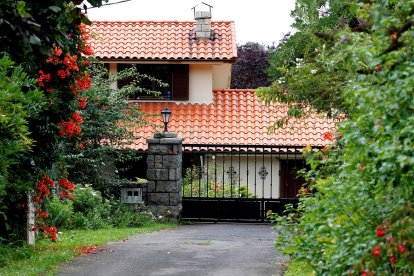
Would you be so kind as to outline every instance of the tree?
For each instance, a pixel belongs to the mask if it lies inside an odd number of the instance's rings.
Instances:
[[[94,63],[90,69],[93,81],[92,85],[87,91],[87,103],[79,102],[82,109],[83,122],[82,132],[78,140],[68,139],[61,145],[62,161],[73,181],[78,184],[90,184],[95,189],[100,191],[107,197],[117,196],[120,191],[119,185],[124,183],[116,171],[128,168],[116,168],[116,164],[136,161],[139,157],[135,150],[128,147],[138,138],[135,130],[146,123],[145,116],[140,110],[139,105],[130,104],[129,99],[138,89],[145,93],[150,95],[155,93],[147,89],[138,87],[139,83],[146,78],[157,82],[160,87],[167,86],[161,82],[150,77],[139,73],[137,67],[131,67],[114,74],[109,74],[102,64]],[[128,84],[118,89],[112,89],[110,84],[129,79]]]
[[[24,229],[22,221],[25,214],[24,200],[26,193],[34,190],[45,176],[50,175],[55,178],[63,177],[62,172],[57,172],[52,168],[57,158],[59,151],[58,145],[63,137],[70,137],[74,139],[81,131],[82,118],[78,111],[78,104],[91,81],[86,71],[88,64],[86,56],[91,54],[90,47],[86,44],[87,36],[81,22],[88,23],[87,19],[78,6],[84,1],[22,1],[6,0],[0,2],[0,25],[2,32],[0,36],[0,52],[5,52],[22,72],[17,75],[12,75],[18,71],[8,70],[2,76],[2,82],[8,78],[24,81],[24,83],[17,83],[13,90],[8,89],[15,99],[9,101],[17,107],[16,111],[20,110],[19,104],[23,103],[28,109],[23,112],[13,114],[7,111],[7,106],[2,106],[1,112],[4,117],[1,122],[1,129],[10,131],[1,133],[0,140],[7,139],[11,143],[20,144],[23,138],[27,138],[26,147],[18,149],[20,154],[6,154],[5,163],[9,164],[2,172],[4,177],[2,181],[8,196],[0,195],[0,207],[4,215],[0,217],[0,224],[8,229],[0,229],[2,237],[7,237],[7,234],[20,232]],[[88,1],[95,6],[101,6],[102,0]],[[14,119],[18,119],[19,124],[12,128],[9,123]],[[1,144],[0,152],[4,152],[10,144]],[[34,97],[39,89],[43,95]],[[31,82],[37,79],[36,88]]]
[[[304,194],[295,213],[277,219],[279,234],[278,245],[295,257],[306,261],[321,275],[412,275],[414,271],[414,211],[413,196],[414,158],[412,146],[414,142],[414,115],[412,103],[414,79],[413,20],[414,10],[412,1],[353,1],[349,2],[349,10],[364,27],[364,32],[355,31],[352,26],[346,26],[335,35],[335,42],[329,55],[320,57],[320,62],[326,66],[341,63],[347,72],[357,67],[366,69],[354,75],[349,75],[341,90],[341,95],[348,109],[348,119],[340,126],[338,135],[326,134],[325,139],[332,139],[332,145],[316,152],[307,149],[303,150],[309,157],[307,161],[311,170],[305,173],[311,193]]]
[[[265,70],[269,67],[268,58],[272,48],[252,42],[249,42],[243,45],[239,45],[237,48],[238,55],[238,59],[236,63],[232,66],[231,88],[236,89],[254,89],[262,86],[266,86],[271,85]]]
[[[323,61],[332,54],[332,50],[339,32],[347,26],[351,28],[357,27],[356,32],[365,30],[359,25],[355,25],[356,20],[354,16],[349,10],[349,2],[338,0],[321,1],[309,0],[298,0],[292,15],[295,19],[293,27],[297,29],[296,33],[287,35],[280,43],[270,57],[270,65],[268,72],[273,83],[270,87],[261,88],[256,92],[266,103],[281,102],[288,104],[289,110],[286,117],[277,122],[279,126],[284,125],[289,117],[299,117],[306,116],[312,109],[332,117],[346,113],[347,107],[341,95],[340,91],[349,79],[354,77],[356,71],[360,71],[362,66],[358,64],[354,64],[353,68],[345,65],[343,60],[331,60],[330,65]]]

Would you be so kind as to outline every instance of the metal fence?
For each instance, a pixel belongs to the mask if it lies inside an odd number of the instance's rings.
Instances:
[[[265,215],[268,210],[282,212],[285,204],[296,202],[296,196],[303,183],[303,179],[298,176],[298,171],[306,167],[302,152],[303,147],[295,146],[237,145],[218,145],[184,144],[183,149],[183,217],[238,220],[245,219],[264,221]]]

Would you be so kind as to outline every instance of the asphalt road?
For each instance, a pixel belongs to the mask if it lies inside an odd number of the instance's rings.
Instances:
[[[114,243],[104,247],[105,251],[98,254],[79,256],[74,262],[61,266],[61,276],[78,275],[138,275],[153,276],[166,275],[195,276],[199,275],[230,276],[235,275],[239,276],[248,275],[282,275],[281,266],[287,259],[280,254],[276,252],[273,243],[275,236],[270,225],[258,224],[194,224],[147,234],[138,235],[123,242]]]

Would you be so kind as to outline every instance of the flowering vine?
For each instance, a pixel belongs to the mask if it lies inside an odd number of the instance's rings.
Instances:
[[[32,230],[36,232],[42,230],[43,236],[48,238],[53,241],[56,241],[58,237],[58,231],[56,227],[52,225],[50,226],[46,225],[45,218],[46,220],[49,216],[48,212],[45,209],[45,201],[53,194],[52,189],[56,188],[60,191],[59,198],[63,200],[66,199],[71,200],[75,199],[72,194],[74,190],[74,183],[65,178],[61,178],[58,182],[57,188],[55,183],[48,175],[44,175],[41,179],[38,180],[37,186],[35,190],[36,194],[32,201],[35,203],[35,224]]]

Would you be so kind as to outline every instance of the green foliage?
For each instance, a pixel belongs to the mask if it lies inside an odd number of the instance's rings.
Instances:
[[[75,199],[73,202],[73,207],[75,212],[79,212],[83,214],[86,214],[96,206],[102,202],[103,200],[102,196],[101,196],[100,192],[96,191],[90,186],[75,185],[75,189],[73,193],[73,195]]]
[[[25,227],[24,209],[19,207],[24,205],[27,192],[33,191],[38,179],[51,171],[59,150],[58,146],[60,138],[58,124],[69,120],[78,106],[78,95],[87,85],[85,71],[85,53],[87,48],[84,39],[84,34],[79,27],[80,23],[88,21],[76,4],[82,4],[83,1],[22,1],[6,0],[0,2],[0,52],[8,56],[1,59],[1,76],[0,83],[2,92],[0,96],[1,117],[0,144],[0,210],[0,236],[9,238],[19,232],[23,233]],[[93,0],[91,5],[101,6],[102,0]],[[3,196],[5,188],[7,192],[7,197]],[[37,78],[37,85],[32,81]],[[14,62],[14,66],[8,59]]]
[[[46,225],[52,225],[58,228],[67,228],[71,218],[74,212],[73,209],[73,205],[72,201],[65,200],[61,200],[56,197],[47,202],[45,205],[45,210],[48,214],[48,216],[45,220]]]
[[[309,116],[309,112],[315,110],[331,117],[335,117],[347,112],[347,107],[341,95],[341,89],[346,83],[361,68],[361,63],[356,62],[349,67],[340,59],[335,60],[329,58],[334,54],[334,44],[338,33],[348,24],[353,26],[354,14],[349,12],[349,2],[340,0],[298,0],[292,15],[295,19],[293,26],[298,30],[294,34],[285,36],[269,59],[270,65],[268,73],[273,83],[270,87],[260,88],[256,91],[259,97],[267,103],[280,102],[288,104],[289,112],[276,125],[281,126],[287,122],[290,117],[299,118]],[[328,58],[331,62],[324,62]]]
[[[0,37],[0,52],[8,52],[12,57],[12,59],[18,63],[25,63],[28,68],[36,68],[38,59],[45,59],[51,52],[51,45],[56,42],[59,45],[64,45],[69,38],[69,31],[66,25],[78,25],[82,22],[87,24],[88,20],[79,7],[74,4],[80,4],[84,1],[25,1],[5,0],[0,2],[0,27],[2,30]],[[101,6],[103,0],[97,0],[88,2],[94,6]]]
[[[6,195],[6,191],[15,185],[14,181],[15,177],[13,170],[13,166],[17,163],[22,155],[30,151],[33,141],[30,136],[28,122],[28,118],[37,116],[44,106],[43,101],[44,99],[42,93],[36,89],[34,80],[28,77],[21,67],[14,64],[8,56],[3,56],[0,60],[0,155],[0,216],[3,216],[4,207],[4,198]],[[23,189],[26,187],[15,187]]]
[[[113,198],[109,200],[102,197],[100,192],[95,190],[90,186],[83,187],[80,185],[76,185],[74,193],[73,208],[74,213],[72,217],[67,220],[67,224],[63,227],[74,229],[98,229],[116,227],[120,228],[125,227],[141,227],[146,226],[154,222],[154,216],[147,210],[145,206],[136,206],[133,208],[120,203],[119,201]]]
[[[208,197],[215,198],[213,197],[222,198],[255,198],[255,195],[247,191],[247,186],[238,182],[239,180],[238,173],[231,179],[227,177],[223,182],[222,176],[225,174],[221,165],[215,164],[215,161],[209,163],[208,170],[205,175],[199,176],[200,168],[195,166],[186,169],[185,175],[183,179],[183,196],[192,197]]]
[[[76,141],[69,139],[62,147],[62,159],[73,181],[79,184],[91,184],[95,189],[100,190],[106,197],[118,196],[119,185],[123,183],[119,177],[118,170],[114,165],[135,161],[140,158],[136,151],[126,148],[138,137],[135,131],[145,123],[145,119],[138,105],[131,104],[128,100],[130,95],[139,90],[150,94],[155,92],[146,90],[138,86],[140,81],[151,77],[139,74],[136,67],[132,67],[115,74],[109,74],[102,65],[97,63],[90,68],[93,81],[91,88],[87,90],[88,99],[86,107],[81,112],[84,118],[81,136]],[[119,89],[112,89],[110,85],[126,78],[133,81],[129,84]]]
[[[284,273],[284,276],[312,276],[316,275],[314,270],[305,262],[296,260],[291,260],[293,261],[289,262],[287,269]]]
[[[414,126],[413,89],[414,85],[413,32],[412,17],[414,13],[412,1],[376,1],[368,3],[354,3],[349,6],[367,29],[363,34],[357,33],[351,28],[345,28],[339,33],[332,54],[323,61],[328,64],[340,60],[350,68],[361,61],[367,70],[349,79],[342,91],[349,110],[349,118],[340,127],[338,140],[333,148],[312,154],[308,161],[312,170],[306,173],[306,178],[314,195],[301,198],[298,208],[285,216],[276,218],[279,235],[277,245],[295,258],[303,260],[311,265],[318,275],[340,275],[372,273],[380,275],[412,275],[414,271],[414,217],[413,204],[414,188],[412,181],[414,174]],[[350,39],[345,43],[340,39],[346,36]]]
[[[33,141],[28,137],[29,133],[27,118],[30,116],[36,116],[41,109],[42,94],[36,90],[33,80],[28,77],[26,73],[22,71],[21,67],[17,66],[6,56],[0,59],[0,89],[2,93],[0,95],[0,133],[1,137],[0,144],[0,196],[4,191],[5,186],[8,180],[8,170],[11,164],[17,161],[15,158],[18,154],[29,150]],[[27,93],[23,92],[24,89]]]

